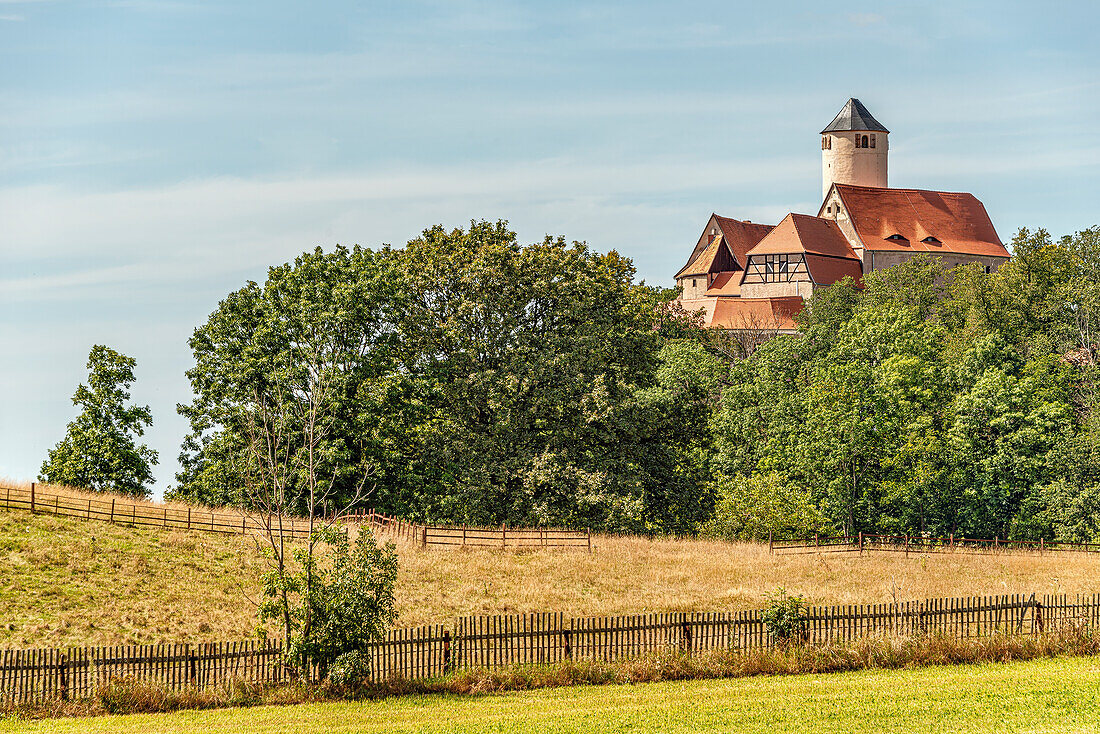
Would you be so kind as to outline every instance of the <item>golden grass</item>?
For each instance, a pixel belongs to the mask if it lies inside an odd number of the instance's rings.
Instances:
[[[780,586],[814,604],[862,604],[927,598],[1016,593],[1092,593],[1100,591],[1100,554],[995,555],[953,553],[904,556],[900,554],[769,555],[767,545],[713,541],[599,537],[594,553],[537,551],[520,553],[491,550],[420,550],[409,544],[399,545],[401,564],[397,595],[402,626],[447,621],[459,615],[559,611],[579,617],[675,611],[753,609],[766,605],[766,595]]]
[[[398,542],[400,568],[397,585],[398,626],[445,623],[463,615],[561,612],[578,617],[677,611],[716,611],[761,608],[768,593],[780,586],[814,604],[860,604],[929,598],[1016,593],[1100,593],[1100,554],[1061,553],[1044,555],[900,554],[769,555],[767,546],[713,541],[600,537],[593,554],[579,551],[422,550],[410,543]],[[174,642],[243,639],[255,628],[255,608],[245,597],[256,592],[264,564],[254,538],[151,528],[136,528],[0,509],[0,645],[9,647]],[[186,508],[186,504],[148,502],[149,506]],[[68,496],[87,497],[87,493],[62,487]]]

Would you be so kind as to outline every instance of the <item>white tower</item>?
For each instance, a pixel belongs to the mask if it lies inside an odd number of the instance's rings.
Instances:
[[[822,164],[823,198],[827,195],[832,183],[839,183],[883,188],[887,187],[888,130],[871,115],[858,99],[850,98],[834,119],[822,132]]]

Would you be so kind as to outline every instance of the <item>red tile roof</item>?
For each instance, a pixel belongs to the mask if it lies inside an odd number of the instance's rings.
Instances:
[[[718,298],[712,315],[707,326],[731,329],[743,329],[747,328],[793,330],[797,328],[793,318],[803,307],[803,299],[797,296],[787,297],[748,299],[744,298]]]
[[[746,262],[746,253],[758,243],[772,230],[773,226],[737,220],[715,215],[717,221],[727,244],[743,270]]]
[[[717,275],[704,295],[709,297],[720,296],[739,296],[742,272],[725,272]]]
[[[952,253],[1009,258],[1009,254],[1000,240],[982,203],[971,194],[910,189],[881,188],[834,184],[859,238],[866,249],[875,250]],[[901,235],[905,240],[888,240],[892,235]],[[925,240],[932,237],[939,242]]]
[[[832,285],[847,276],[852,277],[861,288],[862,286],[862,263],[857,259],[829,257],[808,253],[805,256],[808,271],[814,283],[820,285]]]
[[[749,251],[748,255],[807,253],[858,260],[858,257],[834,220],[793,213],[787,215],[774,229]]]

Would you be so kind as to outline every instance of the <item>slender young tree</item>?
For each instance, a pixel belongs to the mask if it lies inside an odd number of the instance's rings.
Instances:
[[[39,480],[105,492],[114,492],[145,497],[153,480],[152,468],[157,462],[157,452],[136,441],[152,423],[150,407],[130,404],[130,386],[134,379],[136,360],[103,345],[96,345],[91,348],[87,364],[89,372],[88,385],[79,385],[71,401],[82,411],[68,426],[64,438],[51,450],[41,469]]]

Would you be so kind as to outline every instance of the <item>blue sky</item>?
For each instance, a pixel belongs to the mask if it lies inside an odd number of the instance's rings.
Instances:
[[[1095,38],[1100,9],[1095,3],[905,2],[867,4],[689,2],[205,2],[182,0],[0,0],[0,344],[0,475],[31,479],[75,412],[70,401],[92,343],[105,343],[139,360],[134,398],[153,407],[155,425],[145,438],[161,453],[157,491],[171,483],[185,426],[174,405],[189,400],[187,338],[228,292],[314,245],[403,243],[431,224],[461,225],[473,218],[508,219],[526,242],[552,232],[626,254],[646,280],[669,285],[711,212],[772,223],[789,211],[816,213],[820,190],[819,132],[849,96],[857,96],[891,131],[891,185],[972,192],[982,199],[1006,242],[1021,225],[1067,234],[1100,222],[1100,57]]]

